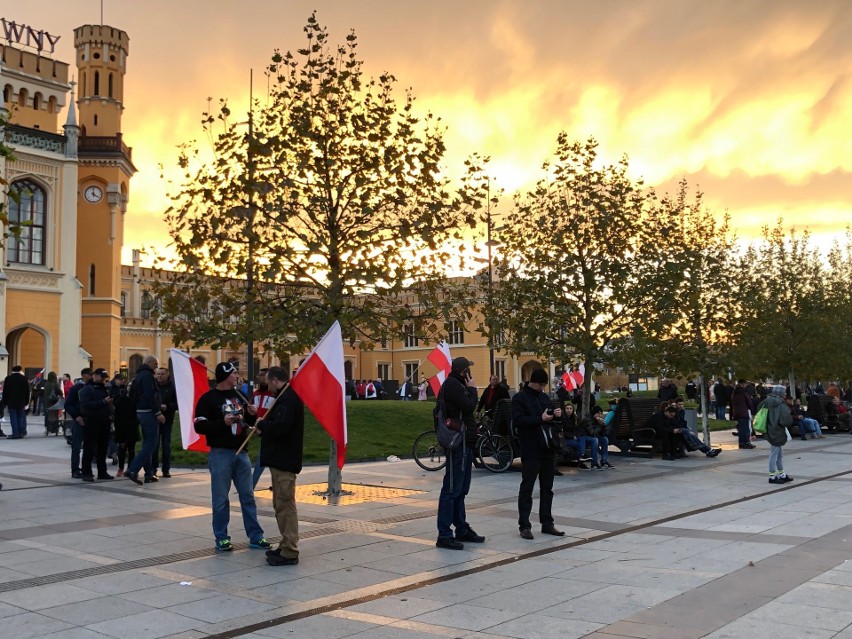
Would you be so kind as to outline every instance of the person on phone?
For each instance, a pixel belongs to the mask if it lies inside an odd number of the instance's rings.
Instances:
[[[477,390],[470,369],[474,363],[463,357],[458,357],[452,361],[450,374],[441,386],[438,399],[443,401],[446,408],[446,416],[461,419],[465,426],[465,442],[454,450],[448,451],[443,484],[439,497],[437,519],[438,537],[435,546],[446,549],[459,550],[464,548],[464,542],[483,543],[486,539],[474,531],[466,521],[465,498],[470,489],[474,451],[477,438],[476,425],[473,417],[477,402]]]
[[[532,493],[537,478],[540,489],[539,519],[542,533],[562,537],[565,533],[555,528],[551,510],[552,506],[555,463],[555,451],[545,444],[544,432],[554,420],[561,421],[562,412],[561,408],[552,408],[548,395],[543,392],[549,378],[546,371],[540,368],[533,371],[527,384],[512,399],[512,414],[513,424],[517,429],[521,447],[522,475],[518,498],[519,524],[520,536],[524,539],[530,540],[534,538],[531,528],[530,517],[533,499]]]
[[[104,368],[97,368],[93,373],[93,383],[83,387],[79,394],[80,411],[85,423],[83,430],[82,481],[93,482],[92,461],[94,457],[97,469],[97,478],[101,480],[111,480],[115,477],[108,474],[106,463],[107,448],[109,442],[113,409],[113,398],[109,396],[106,384],[108,373]]]

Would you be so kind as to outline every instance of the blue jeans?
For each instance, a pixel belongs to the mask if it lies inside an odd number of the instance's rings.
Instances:
[[[711,450],[710,447],[705,444],[698,438],[696,434],[689,429],[683,428],[681,434],[682,438],[686,446],[688,451],[700,450],[702,452],[706,454]]]
[[[15,437],[22,437],[26,432],[27,428],[25,408],[13,408],[9,407],[8,410],[11,424],[12,436]]]
[[[71,427],[71,466],[72,474],[81,472],[81,454],[83,445],[84,431],[84,427],[79,424],[76,420],[73,420]],[[87,469],[87,474],[91,474],[91,469]]]
[[[607,436],[602,436],[598,438],[600,450],[600,456],[601,462],[608,462],[608,452],[609,440]]]
[[[144,468],[146,477],[155,475],[155,469],[152,463],[153,459],[153,454],[156,447],[159,435],[159,423],[152,412],[137,412],[136,416],[141,428],[142,438],[142,445],[140,451],[128,466],[127,474],[138,474],[140,470]]]
[[[588,445],[591,449],[592,463],[596,465],[600,462],[598,460],[599,438],[588,436],[577,436],[579,457],[582,458]]]
[[[716,411],[716,418],[719,420],[726,420],[726,408],[724,404],[717,404]]]
[[[255,488],[262,474],[265,467],[261,465],[260,460],[260,453],[258,453],[253,470],[252,481],[252,487]]]
[[[464,443],[458,448],[447,453],[447,463],[442,488],[439,496],[437,520],[438,538],[453,538],[451,524],[455,528],[456,536],[463,536],[469,528],[466,519],[465,505],[464,500],[470,489],[472,470],[472,453]],[[452,489],[450,479],[452,476]]]
[[[743,417],[736,420],[737,424],[738,438],[739,445],[742,445],[750,443],[751,429],[751,424],[748,417]]]
[[[212,518],[212,526],[215,540],[230,539],[228,528],[230,513],[229,493],[232,481],[237,491],[240,502],[244,528],[249,540],[253,542],[264,538],[264,533],[257,519],[257,512],[251,484],[252,466],[247,452],[243,451],[237,457],[235,449],[211,448],[208,457],[208,466],[211,476]]]
[[[803,417],[799,431],[800,437],[805,437],[806,433],[812,433],[817,436],[822,435],[821,428],[817,420],[811,418]]]

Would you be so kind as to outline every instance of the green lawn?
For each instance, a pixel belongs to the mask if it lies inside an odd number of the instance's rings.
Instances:
[[[347,461],[383,460],[392,455],[410,459],[413,441],[420,432],[431,428],[433,402],[408,402],[387,400],[389,401],[361,401],[347,402],[348,442]],[[304,461],[309,462],[328,462],[330,439],[326,432],[316,421],[310,413],[306,410]],[[172,464],[176,466],[191,466],[206,465],[206,454],[182,450],[178,417],[172,432]],[[254,461],[260,443],[253,438],[248,447],[250,456]]]
[[[431,428],[433,401],[421,402],[387,401],[361,401],[347,402],[348,442],[347,461],[385,460],[391,454],[403,458],[411,458],[412,445],[417,435],[423,431]],[[306,411],[304,462],[327,462],[329,457],[329,438],[325,430],[320,427],[309,411]],[[206,454],[182,450],[178,417],[172,432],[172,464],[176,466],[206,466]],[[735,422],[710,420],[710,431],[735,429]],[[247,448],[253,461],[258,453],[259,442],[253,438]],[[608,404],[604,398],[597,402],[606,409]],[[701,432],[700,418],[697,431]]]

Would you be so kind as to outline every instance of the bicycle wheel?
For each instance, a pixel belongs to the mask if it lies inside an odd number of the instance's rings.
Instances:
[[[514,459],[514,454],[510,440],[502,435],[490,434],[486,434],[481,437],[478,448],[478,453],[480,460],[487,470],[496,473],[504,472],[510,468]]]
[[[415,440],[412,451],[414,459],[419,466],[425,470],[430,471],[437,471],[443,468],[446,464],[446,456],[444,448],[438,442],[436,433],[431,429],[420,434]]]

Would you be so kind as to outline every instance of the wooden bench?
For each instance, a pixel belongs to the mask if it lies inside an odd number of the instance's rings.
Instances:
[[[653,426],[653,417],[662,402],[655,398],[632,397],[619,399],[613,419],[606,429],[611,445],[618,447],[621,454],[625,454],[652,457],[660,444]]]
[[[841,430],[848,430],[848,425],[842,424],[840,420],[837,412],[833,405],[834,401],[833,397],[829,395],[811,395],[807,397],[807,408],[805,416],[816,420],[823,427],[830,431]]]

